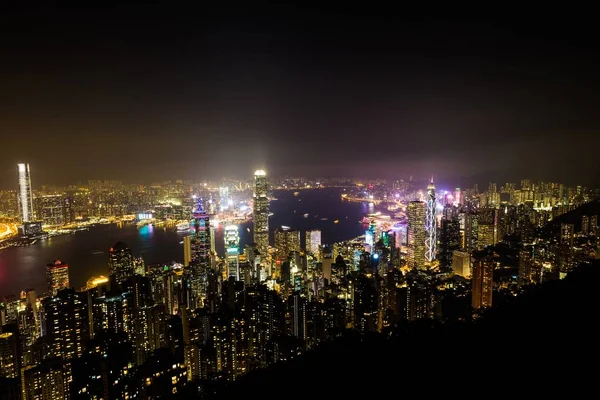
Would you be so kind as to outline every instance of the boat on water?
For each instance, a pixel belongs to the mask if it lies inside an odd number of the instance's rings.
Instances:
[[[187,222],[178,223],[176,227],[178,232],[182,232],[187,231],[190,229],[190,224]]]
[[[334,220],[334,224],[338,224],[339,222],[339,220]]]
[[[304,218],[308,218],[309,214],[307,213],[306,212],[303,216]]]
[[[329,219],[327,218],[321,218],[321,221],[326,221]]]
[[[300,193],[296,191],[296,192],[293,193],[294,196],[299,196]]]

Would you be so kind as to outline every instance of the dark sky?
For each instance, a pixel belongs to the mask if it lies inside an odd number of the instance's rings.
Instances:
[[[582,19],[585,12],[571,18],[560,9],[555,15],[509,11],[511,15],[491,14],[480,20],[427,15],[404,9],[381,9],[363,2],[360,10],[336,8],[318,10],[290,5],[223,9],[209,8],[202,1],[197,8],[128,5],[102,9],[11,9],[0,11],[0,129],[2,148],[0,187],[15,187],[16,162],[29,161],[34,185],[92,179],[119,179],[144,182],[181,178],[209,178],[227,175],[248,176],[259,166],[276,175],[416,176],[501,175],[511,179],[523,177],[562,180],[571,183],[599,183],[600,66],[594,20]]]

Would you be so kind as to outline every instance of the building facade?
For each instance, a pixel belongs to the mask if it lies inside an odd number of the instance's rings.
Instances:
[[[225,228],[224,240],[225,242],[225,253],[227,269],[227,274],[228,278],[232,277],[236,280],[240,280],[239,261],[239,240],[238,225],[227,225]]]
[[[322,243],[321,234],[321,230],[307,230],[306,233],[306,251],[318,257],[319,253],[319,249]]]
[[[428,262],[432,261],[436,258],[437,234],[436,206],[437,204],[436,200],[435,187],[433,183],[433,179],[432,177],[427,189],[427,206],[425,227],[426,235],[425,245],[426,249],[425,257]]]
[[[33,200],[31,183],[30,170],[29,164],[23,163],[18,163],[18,202],[20,218],[20,223],[31,222],[35,220],[33,209]]]
[[[280,227],[275,232],[275,248],[277,252],[277,259],[281,261],[285,261],[288,257],[291,252],[300,252],[300,231],[294,230],[288,227]]]
[[[69,268],[68,264],[64,263],[60,260],[56,260],[48,265],[47,263],[46,269],[46,273],[48,292],[51,296],[56,296],[57,292],[63,289],[66,289],[70,287],[69,274]]]
[[[257,170],[254,175],[253,215],[254,237],[254,241],[260,254],[263,258],[267,256],[269,245],[269,227],[268,223],[269,205],[267,179],[265,171],[261,170]]]
[[[128,278],[134,275],[134,266],[133,257],[130,249],[122,242],[118,242],[109,249],[109,260],[108,264],[109,268],[109,275],[117,284],[121,284]]]
[[[475,257],[473,262],[472,281],[472,307],[475,309],[488,308],[492,306],[493,280],[494,263],[490,256],[484,256],[482,257]]]
[[[426,234],[425,224],[426,222],[426,203],[419,201],[413,201],[408,204],[407,213],[408,220],[407,231],[407,238],[408,266],[411,268],[417,268],[422,269],[425,267],[426,255],[426,244],[425,246]]]

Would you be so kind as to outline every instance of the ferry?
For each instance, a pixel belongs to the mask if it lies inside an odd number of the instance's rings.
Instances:
[[[190,224],[187,222],[178,223],[176,227],[178,232],[184,232],[189,230],[190,228]]]

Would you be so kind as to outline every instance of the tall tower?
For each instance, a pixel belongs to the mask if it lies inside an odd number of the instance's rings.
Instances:
[[[306,230],[306,250],[316,256],[320,255],[319,254],[319,248],[321,245],[321,230]]]
[[[189,236],[185,236],[183,241],[184,259],[184,264],[183,262],[184,267],[189,267],[192,258],[191,249],[191,237]]]
[[[51,296],[56,296],[59,290],[66,289],[70,287],[69,278],[69,265],[59,260],[57,260],[52,263],[46,265],[46,275],[47,279],[48,291]]]
[[[472,278],[472,306],[474,309],[478,309],[492,306],[493,276],[494,264],[490,256],[477,256],[473,263]]]
[[[430,262],[436,258],[437,230],[436,215],[436,202],[435,187],[433,183],[433,176],[427,188],[427,207],[425,228],[427,237],[425,243],[426,248],[425,255],[426,260]]]
[[[190,245],[191,245],[190,280],[191,298],[191,302],[190,306],[197,308],[203,307],[205,301],[207,297],[208,277],[209,270],[211,266],[211,260],[210,256],[211,246],[210,221],[209,215],[205,211],[203,207],[202,199],[198,198],[197,207],[193,212],[193,232]]]
[[[192,262],[196,262],[197,266],[207,267],[210,266],[210,252],[211,248],[210,221],[209,215],[205,212],[201,198],[198,198],[197,207],[193,212],[193,236],[191,245],[192,247]]]
[[[408,266],[411,268],[424,268],[426,248],[425,244],[426,236],[425,224],[426,222],[426,203],[419,201],[413,201],[408,204],[407,213],[408,220],[407,231],[408,259]]]
[[[478,211],[478,230],[477,245],[478,249],[482,249],[486,247],[495,245],[498,241],[498,216],[499,214],[498,209],[492,208],[480,208]]]
[[[128,278],[134,275],[133,257],[129,248],[122,242],[118,242],[109,249],[109,260],[108,264],[109,270],[109,276],[114,279],[117,284],[121,284]]]
[[[282,261],[286,260],[291,252],[300,252],[300,231],[294,230],[288,227],[281,227],[276,230],[274,235],[275,243],[275,247],[277,251],[277,258]]]
[[[257,170],[254,175],[254,186],[253,209],[254,240],[260,253],[263,258],[267,255],[269,244],[269,233],[268,222],[269,206],[267,182],[266,174],[264,170]]]
[[[440,237],[440,244],[439,253],[440,267],[447,270],[453,266],[453,252],[461,248],[461,244],[460,223],[458,219],[448,219],[444,218],[441,222]]]
[[[46,322],[46,331],[45,335],[48,336],[49,344],[46,350],[50,357],[61,357],[65,360],[81,357],[85,349],[84,346],[89,336],[89,324],[87,302],[86,294],[82,292],[77,292],[73,289],[65,289],[58,292],[56,297],[48,297],[42,301],[44,319]]]
[[[18,200],[21,222],[30,222],[34,220],[32,200],[32,194],[30,172],[29,164],[19,163],[18,166],[19,186],[18,193]]]
[[[239,265],[239,242],[238,225],[227,225],[225,228],[225,232],[224,236],[226,256],[227,269],[227,273],[228,279],[232,277],[236,280],[240,280]]]

